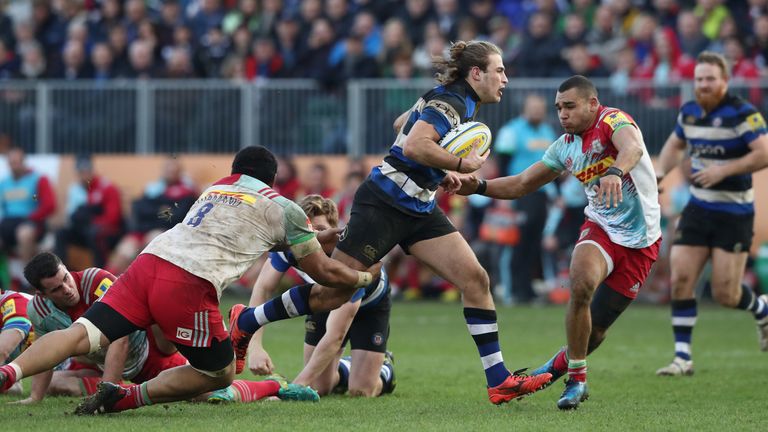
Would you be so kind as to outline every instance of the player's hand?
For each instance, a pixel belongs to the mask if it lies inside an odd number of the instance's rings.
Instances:
[[[472,146],[469,153],[464,157],[458,172],[461,173],[472,173],[478,170],[484,163],[487,159],[491,151],[486,151],[485,155],[481,156],[478,152],[477,145],[477,140]]]
[[[612,207],[618,207],[618,204],[623,201],[622,190],[622,179],[616,175],[608,175],[600,178],[597,193],[597,201],[598,205],[603,205],[607,208]]]
[[[727,175],[722,166],[714,165],[692,174],[691,178],[694,183],[704,188],[709,188],[721,182]]]
[[[461,183],[460,176],[454,172],[448,171],[442,182],[438,185],[443,188],[446,193],[451,194],[455,193],[460,187]]]
[[[459,195],[469,195],[474,194],[478,187],[480,183],[480,179],[473,175],[469,175],[465,176],[460,176],[461,186],[457,189],[455,193]]]
[[[9,404],[30,405],[35,404],[40,402],[40,399],[34,398],[30,396],[24,399],[16,401],[10,402],[9,403]]]
[[[556,236],[552,235],[547,235],[542,241],[542,245],[543,249],[549,252],[553,252],[557,251],[558,245],[558,241]]]
[[[268,353],[263,348],[257,347],[250,347],[248,358],[248,366],[251,372],[256,375],[269,375],[274,373],[274,366]]]
[[[332,252],[336,245],[339,239],[340,234],[343,230],[343,228],[330,228],[325,230],[317,232],[316,236],[318,241],[325,252],[328,253]]]
[[[377,281],[380,277],[381,269],[384,264],[382,261],[378,261],[371,266],[367,269],[364,271],[371,273],[373,276],[373,281]]]

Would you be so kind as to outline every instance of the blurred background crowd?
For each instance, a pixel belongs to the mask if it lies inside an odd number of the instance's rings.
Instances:
[[[487,39],[502,47],[509,77],[562,77],[578,73],[595,77],[610,77],[619,87],[634,78],[646,78],[661,83],[692,77],[692,59],[704,49],[721,52],[734,64],[733,77],[757,78],[768,74],[768,0],[302,0],[27,0],[0,2],[6,4],[0,11],[0,79],[32,79],[201,78],[252,80],[267,78],[313,78],[331,86],[355,78],[432,76],[430,56],[442,54],[452,40]]]

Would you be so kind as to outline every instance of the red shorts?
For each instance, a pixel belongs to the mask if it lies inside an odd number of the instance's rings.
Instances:
[[[641,287],[649,274],[651,267],[657,259],[661,242],[661,237],[653,244],[645,248],[635,249],[622,246],[612,242],[606,232],[597,224],[590,220],[586,220],[582,226],[580,236],[577,245],[584,243],[592,244],[599,248],[608,265],[608,275],[604,282],[608,287],[628,298],[635,299]]]
[[[165,354],[158,349],[151,329],[147,329],[146,332],[149,346],[147,359],[144,366],[138,374],[130,380],[134,383],[139,384],[154,378],[165,370],[188,364],[187,359],[177,352],[170,355]]]
[[[223,342],[228,336],[218,306],[217,292],[211,283],[169,262],[151,254],[141,254],[114,283],[100,300],[112,308],[139,328],[148,329],[152,323],[157,323],[166,338],[175,343],[192,347],[210,347],[213,339]]]
[[[99,376],[103,373],[101,369],[95,364],[81,362],[74,358],[71,358],[69,363],[65,369],[67,371],[79,371],[84,370],[97,372]]]

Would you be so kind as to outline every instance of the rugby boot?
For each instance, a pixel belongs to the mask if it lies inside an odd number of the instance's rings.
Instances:
[[[675,357],[672,362],[668,365],[657,370],[656,373],[657,376],[690,376],[694,374],[694,369],[692,360],[685,360],[679,357]]]
[[[240,304],[236,304],[229,310],[230,332],[230,337],[236,358],[236,374],[240,374],[244,369],[249,343],[253,334],[241,330],[238,325],[238,319],[246,306]]]
[[[761,351],[765,352],[768,351],[768,316],[757,321],[757,330],[760,347]],[[760,299],[768,305],[768,295],[764,294],[760,296]]]
[[[391,393],[395,390],[396,384],[396,380],[394,366],[394,357],[391,351],[385,351],[385,357],[382,365],[382,369],[386,369],[386,371],[383,370],[379,373],[383,383],[381,394],[387,394]],[[386,375],[389,374],[389,377]]]
[[[529,375],[537,375],[545,373],[549,373],[551,377],[550,381],[543,385],[542,389],[548,387],[554,383],[565,374],[567,370],[563,371],[559,371],[554,368],[554,364],[556,359],[566,349],[565,347],[560,350],[551,358],[545,363],[539,367],[531,371]]]
[[[211,392],[207,399],[207,403],[217,404],[228,403],[237,401],[237,397],[234,389],[232,385],[228,386],[228,387]]]
[[[589,396],[588,390],[586,382],[576,381],[572,379],[568,379],[565,383],[566,387],[557,403],[557,407],[562,410],[577,409],[580,403],[587,400]]]
[[[490,402],[494,404],[499,405],[532,393],[541,389],[545,384],[551,380],[551,374],[547,373],[528,376],[524,375],[512,374],[503,382],[497,386],[488,388],[488,394]]]
[[[113,383],[107,382],[102,382],[98,385],[96,393],[85,398],[75,409],[74,414],[80,416],[101,414],[122,411],[121,409],[116,409],[115,406],[119,401],[126,397],[133,397],[128,389]]]

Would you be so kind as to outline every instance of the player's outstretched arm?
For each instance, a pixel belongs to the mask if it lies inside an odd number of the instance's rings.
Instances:
[[[30,404],[37,403],[43,400],[51,383],[54,372],[53,370],[47,370],[49,371],[42,372],[32,377],[30,397],[15,402],[13,403],[24,404]]]
[[[679,166],[684,157],[686,148],[686,144],[684,140],[677,136],[677,134],[673,131],[664,143],[657,162],[657,170],[656,174],[659,181],[660,181],[675,168]]]
[[[106,381],[116,383],[122,381],[122,376],[128,354],[130,349],[128,336],[125,336],[111,343],[110,344],[107,350],[103,372],[103,380]]]
[[[469,195],[475,193],[480,193],[491,198],[504,199],[516,199],[537,190],[544,185],[556,179],[560,174],[541,162],[536,162],[520,174],[513,176],[502,177],[485,181],[475,177],[461,177],[462,185],[457,193],[463,195]],[[484,191],[477,188],[482,188],[482,182],[485,182]]]
[[[378,276],[382,265],[381,261],[376,263],[364,271],[358,271],[351,268],[339,261],[328,257],[321,249],[316,251],[298,260],[299,267],[320,285],[337,288],[355,288],[364,287],[371,283],[374,279],[374,275]]]
[[[338,308],[331,311],[326,322],[326,332],[314,350],[308,362],[293,382],[298,384],[313,386],[321,375],[329,366],[342,348],[342,343],[361,304],[361,300],[353,302],[347,302]]]
[[[722,165],[713,165],[697,172],[692,175],[692,180],[696,183],[703,187],[710,187],[720,182],[727,177],[742,174],[752,173],[760,170],[768,166],[768,135],[764,134],[760,135],[749,144],[750,152],[743,156]]]
[[[27,336],[21,331],[15,328],[3,330],[0,333],[0,364],[5,364],[7,359],[10,355],[22,342]]]
[[[271,257],[268,257],[265,262],[254,285],[249,302],[249,306],[254,307],[262,304],[271,298],[284,273],[274,268],[271,261]],[[263,347],[263,336],[265,327],[260,327],[254,334],[249,344],[248,357],[248,366],[252,373],[259,375],[268,375],[274,373],[274,365],[268,353]]]
[[[409,132],[403,148],[403,152],[405,156],[421,164],[440,169],[455,171],[462,173],[470,173],[475,171],[481,167],[485,160],[485,158],[478,155],[476,151],[471,151],[469,155],[462,159],[452,154],[437,144],[442,138],[431,124],[419,119],[413,126]]]

